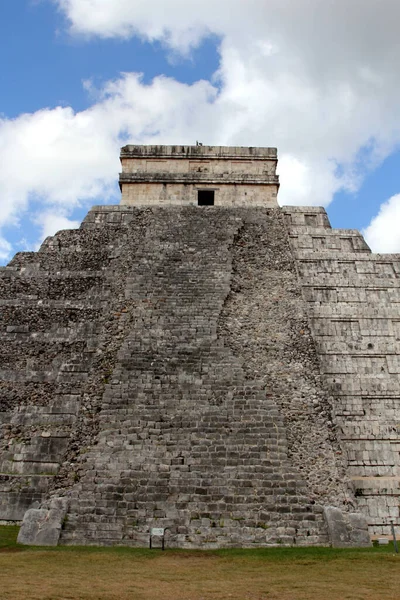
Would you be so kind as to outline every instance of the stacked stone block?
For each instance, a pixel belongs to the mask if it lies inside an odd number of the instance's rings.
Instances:
[[[400,401],[399,378],[400,322],[400,255],[372,255],[360,233],[354,230],[332,230],[324,210],[319,208],[306,208],[284,207],[305,299],[308,303],[311,328],[321,362],[321,368],[327,382],[335,396],[334,419],[340,430],[341,444],[348,466],[347,471],[353,483],[358,509],[367,515],[372,536],[391,535],[390,520],[399,526],[400,470]]]
[[[305,320],[297,312],[302,303],[284,224],[279,209],[169,208],[105,208],[91,210],[84,227],[103,220],[104,226],[119,216],[126,224],[118,250],[121,264],[130,263],[119,283],[125,294],[125,307],[120,317],[125,333],[113,371],[106,385],[99,417],[100,429],[96,442],[83,459],[81,480],[72,490],[68,517],[60,543],[86,543],[147,545],[151,527],[165,527],[168,546],[205,547],[327,543],[327,535],[321,508],[314,498],[322,498],[317,485],[307,483],[289,449],[285,428],[289,425],[280,405],[289,394],[293,403],[299,392],[299,377],[307,372],[298,355],[292,362],[302,374],[289,375],[291,364],[268,377],[248,362],[242,345],[253,346],[252,332],[246,341],[229,329],[237,327],[244,331],[258,310],[258,319],[266,319],[277,336],[281,325],[291,326],[302,343],[313,347],[312,339],[300,332]],[[270,282],[283,297],[288,278],[292,283],[291,299],[279,317],[279,304],[271,300],[276,310],[269,315],[263,303]],[[256,307],[248,304],[247,313],[233,310],[235,301],[246,306],[262,262],[267,269]],[[264,258],[238,274],[247,241],[254,244],[254,259],[264,247]],[[139,242],[131,231],[132,224],[145,213],[150,221]],[[280,344],[287,355],[294,338],[292,329]],[[337,461],[331,453],[331,474],[339,481]],[[336,500],[345,496],[344,488],[335,484]],[[275,362],[284,352],[271,349]],[[314,355],[313,374],[318,380],[318,366]]]
[[[327,544],[329,539],[322,508],[327,505],[353,510],[355,501],[348,488],[343,457],[331,413],[332,398],[323,380],[282,212],[279,208],[165,207],[94,206],[78,231],[61,232],[47,239],[38,253],[21,253],[0,273],[2,301],[1,441],[2,495],[0,519],[21,520],[26,509],[53,496],[67,496],[69,508],[61,534],[61,543],[147,545],[151,527],[165,528],[167,545],[181,547],[210,547]]]
[[[166,206],[170,205],[193,206],[198,205],[198,190],[211,190],[215,196],[215,205],[229,207],[248,206],[277,207],[277,193],[279,186],[279,179],[276,174],[277,154],[276,148],[205,146],[201,145],[191,146],[145,146],[127,145],[121,149],[120,157],[122,169],[119,180],[122,195],[120,204],[127,205]]]
[[[118,232],[110,226],[106,231],[85,230],[62,232],[46,240],[38,253],[18,253],[8,267],[0,269],[0,348],[1,364],[0,377],[1,411],[0,464],[0,520],[21,520],[26,510],[39,503],[53,490],[72,485],[77,478],[76,465],[78,457],[93,441],[98,429],[97,413],[100,409],[105,375],[113,369],[115,350],[118,344],[118,329],[113,312],[118,309],[118,282],[111,281],[106,269],[113,253],[113,238]]]

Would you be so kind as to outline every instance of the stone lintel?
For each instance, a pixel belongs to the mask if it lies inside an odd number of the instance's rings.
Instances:
[[[140,183],[144,182],[151,183],[183,183],[194,184],[198,187],[205,184],[218,186],[226,184],[265,185],[274,185],[279,186],[279,178],[275,175],[254,175],[238,174],[194,173],[190,172],[186,173],[172,173],[166,172],[156,173],[140,172],[136,173],[132,172],[120,173],[119,183],[120,187],[126,183]]]
[[[245,147],[213,146],[197,145],[193,146],[179,145],[174,146],[154,145],[127,145],[121,148],[120,158],[181,158],[185,159],[189,158],[202,159],[220,159],[273,160],[277,160],[277,149],[273,147]]]

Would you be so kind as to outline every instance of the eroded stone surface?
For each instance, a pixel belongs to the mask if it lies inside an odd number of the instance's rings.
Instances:
[[[101,425],[97,446],[86,455],[86,473],[74,489],[68,523],[61,539],[79,544],[85,537],[94,543],[110,543],[121,538],[125,544],[145,545],[150,527],[168,527],[169,546],[204,547],[284,543],[326,543],[326,533],[316,498],[324,498],[317,485],[308,483],[292,459],[295,444],[289,457],[286,430],[297,418],[284,422],[278,401],[283,396],[301,397],[302,377],[310,367],[308,355],[303,365],[298,354],[288,362],[294,338],[310,349],[317,386],[318,368],[310,336],[304,338],[301,291],[298,286],[285,228],[279,209],[265,209],[177,208],[147,210],[151,217],[137,250],[130,248],[132,237],[127,235],[120,252],[132,261],[132,270],[125,281],[126,318],[130,325],[118,355],[118,362],[106,387],[100,419]],[[247,341],[229,329],[232,319],[231,294],[238,294],[239,304],[249,307],[246,314],[237,309],[235,318],[245,332],[255,314],[266,330],[263,335],[283,339],[271,345],[260,359],[268,374],[267,378],[242,350],[245,345],[252,347],[253,331],[247,332]],[[258,291],[258,309],[249,302],[261,266],[249,257],[248,269],[232,279],[245,244],[251,258],[263,248],[266,277]],[[340,481],[334,453],[326,460],[336,482],[336,501],[343,503],[346,488]],[[282,295],[289,279],[293,285],[290,302],[281,305],[275,297],[265,301],[273,286]],[[286,361],[286,366],[274,374],[268,360],[276,367]],[[308,419],[312,420],[313,403],[307,401]],[[143,209],[131,210],[134,219]],[[310,381],[304,384],[308,394]]]
[[[121,204],[128,205],[166,206],[170,205],[193,206],[198,205],[198,190],[209,190],[215,195],[215,206],[235,207],[240,206],[277,206],[277,195],[279,180],[276,174],[277,154],[276,148],[205,146],[141,146],[129,145],[122,148],[120,157],[122,168],[119,181],[122,194]]]
[[[282,212],[279,208],[153,207],[93,207],[79,231],[62,232],[46,240],[39,253],[19,254],[0,274],[2,381],[0,510],[16,519],[32,504],[55,492],[69,497],[70,507],[61,538],[62,543],[86,543],[147,545],[150,527],[166,527],[169,546],[206,547],[328,543],[327,527],[322,512],[324,504],[352,511],[361,496],[351,494],[345,470],[348,454],[336,426],[343,427],[330,378],[321,378],[318,356],[322,351],[314,319],[309,321],[297,273],[304,261],[291,251]],[[366,251],[358,236],[348,233],[344,243]],[[308,220],[319,224],[324,214],[311,210]],[[329,348],[342,353],[342,341],[338,335]],[[330,278],[329,298],[338,291]],[[314,251],[307,263],[319,257]],[[321,274],[327,263],[319,263]]]
[[[29,509],[25,514],[18,536],[17,542],[26,545],[51,546],[57,546],[59,539],[62,526],[67,512],[68,502],[67,498],[53,498],[49,503],[48,508]]]
[[[331,230],[324,209],[312,207],[285,207],[291,239],[305,299],[308,305],[309,321],[321,363],[321,371],[335,398],[333,405],[333,419],[338,428],[341,446],[355,493],[356,508],[367,517],[372,537],[391,536],[391,519],[399,527],[400,469],[400,395],[399,391],[400,319],[400,255],[373,255],[359,232],[354,230]]]
[[[366,517],[356,513],[343,513],[339,508],[329,506],[324,508],[324,516],[327,523],[329,533],[329,537],[332,547],[367,547],[371,546],[371,541],[368,529],[368,523]]]

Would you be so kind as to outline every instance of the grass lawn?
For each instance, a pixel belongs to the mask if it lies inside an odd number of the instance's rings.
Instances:
[[[254,550],[194,551],[132,549],[118,547],[110,548],[76,547],[46,548],[19,546],[15,543],[18,527],[4,527],[0,528],[0,600],[151,600],[336,600],[396,600],[400,598],[400,555],[394,555],[393,546],[351,550],[337,550],[326,548],[281,548]]]

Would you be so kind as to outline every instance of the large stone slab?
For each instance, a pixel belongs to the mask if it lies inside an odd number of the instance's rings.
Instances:
[[[30,509],[26,511],[18,537],[17,542],[21,544],[29,545],[48,546],[57,546],[59,539],[62,526],[68,507],[68,502],[67,498],[53,498],[50,502],[48,508]]]
[[[324,508],[324,515],[328,528],[329,537],[332,547],[367,547],[372,545],[368,531],[368,524],[366,518],[362,515],[358,513],[343,513],[339,508],[329,506]]]

